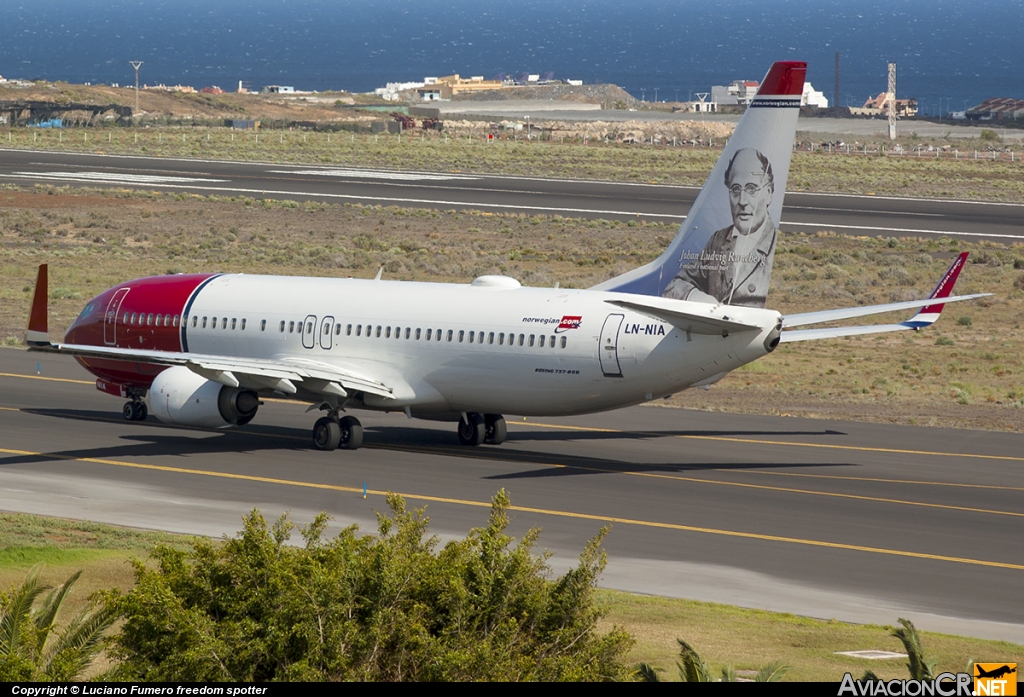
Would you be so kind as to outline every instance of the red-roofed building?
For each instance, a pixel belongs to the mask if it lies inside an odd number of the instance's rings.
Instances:
[[[974,120],[985,120],[1024,119],[1024,100],[1007,98],[990,98],[966,111],[966,118]]]

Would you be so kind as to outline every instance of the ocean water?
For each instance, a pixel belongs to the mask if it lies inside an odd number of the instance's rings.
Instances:
[[[682,99],[736,79],[761,79],[773,60],[808,60],[808,79],[833,102],[835,52],[841,52],[840,103],[853,106],[886,89],[886,63],[898,62],[898,96],[919,98],[926,113],[961,109],[993,96],[1024,98],[1024,0],[634,0],[626,3],[607,0],[426,1],[256,0],[6,0],[0,7],[0,76],[80,82],[134,84],[130,60],[142,60],[142,82],[235,88],[241,79],[258,87],[269,84],[292,85],[299,89],[369,91],[386,83],[459,73],[463,76],[553,72],[555,77],[617,83],[639,98],[665,100]]]

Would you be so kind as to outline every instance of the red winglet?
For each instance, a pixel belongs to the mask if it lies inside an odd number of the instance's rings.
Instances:
[[[807,62],[795,61],[778,61],[773,64],[757,92],[757,96],[777,96],[802,95],[807,66]]]
[[[48,316],[47,309],[48,287],[48,264],[41,264],[38,269],[38,273],[31,308],[28,327],[28,331],[46,336],[48,331]]]
[[[929,297],[937,299],[949,297],[966,262],[969,252],[961,252],[948,269]],[[936,304],[925,307],[920,310],[919,314],[938,313],[942,311],[944,304]]]

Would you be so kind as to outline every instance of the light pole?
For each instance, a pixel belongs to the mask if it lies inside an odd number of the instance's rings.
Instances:
[[[528,127],[528,140],[531,140],[531,132],[532,134],[531,127],[530,116],[526,114],[526,118]]]
[[[655,98],[654,102],[657,103],[658,101],[657,94],[658,96],[658,88],[655,88],[654,93],[655,91]]]
[[[136,98],[135,103],[135,112],[139,112],[139,69],[143,63],[143,61],[130,61],[130,63],[133,67],[135,71],[135,94]]]
[[[642,95],[641,102],[643,103],[645,100],[645,88],[641,88]]]

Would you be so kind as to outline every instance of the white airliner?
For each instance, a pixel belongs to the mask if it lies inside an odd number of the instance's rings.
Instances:
[[[99,390],[127,399],[123,412],[128,420],[145,419],[149,411],[165,423],[195,427],[240,427],[253,419],[264,396],[295,398],[325,412],[312,429],[317,449],[358,448],[363,438],[361,423],[347,410],[402,411],[411,418],[458,421],[458,439],[466,445],[499,444],[507,437],[503,413],[540,416],[582,414],[642,403],[720,380],[725,374],[770,352],[783,342],[922,328],[936,321],[944,303],[979,297],[950,295],[967,254],[960,254],[929,299],[786,316],[764,307],[806,68],[805,62],[774,63],[671,245],[654,262],[590,289],[528,288],[508,276],[483,276],[465,285],[375,280],[210,274],[150,277],[119,284],[89,301],[60,344],[50,343],[47,333],[47,268],[40,267],[26,339],[32,349],[71,354],[94,375]],[[913,308],[921,309],[911,320],[896,324],[792,331],[795,327]]]

